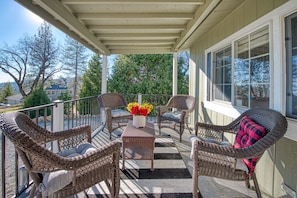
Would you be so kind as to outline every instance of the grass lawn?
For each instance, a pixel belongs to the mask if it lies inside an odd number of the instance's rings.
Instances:
[[[22,108],[22,105],[13,105],[15,106],[5,107],[0,107],[0,113],[3,113],[12,111],[16,111]]]

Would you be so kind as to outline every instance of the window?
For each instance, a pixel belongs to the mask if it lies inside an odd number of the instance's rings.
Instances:
[[[286,64],[287,68],[286,73],[287,71],[286,80],[287,78],[286,87],[287,91],[286,98],[286,114],[288,117],[297,118],[297,13],[291,15],[286,18]]]
[[[255,31],[248,35],[235,41],[233,45],[224,48],[213,53],[214,57],[214,62],[212,66],[213,70],[213,77],[212,96],[210,100],[214,100],[228,102],[235,106],[250,108],[260,107],[265,108],[269,108],[270,80],[270,68],[269,37],[269,30],[268,25]],[[234,50],[234,58],[232,58],[232,47]],[[206,60],[208,65],[210,60]]]
[[[269,48],[269,38],[268,25],[235,42],[234,75],[234,106],[241,106],[251,108],[260,107],[265,108],[269,108],[270,80]]]
[[[219,51],[214,54],[215,61],[214,66],[214,83],[213,94],[214,100],[219,100],[229,102],[231,102],[231,79],[232,69],[231,64],[232,60],[231,53],[231,46]]]

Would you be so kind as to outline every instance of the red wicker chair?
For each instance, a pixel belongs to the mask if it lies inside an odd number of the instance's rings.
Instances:
[[[232,145],[228,146],[221,144],[214,143],[210,141],[196,139],[192,141],[193,177],[193,196],[197,198],[198,196],[198,177],[203,175],[206,176],[221,178],[230,180],[245,181],[248,188],[250,187],[249,182],[250,177],[246,170],[238,169],[237,160],[244,159],[248,159],[257,157],[259,159],[265,151],[283,137],[287,129],[287,120],[283,115],[276,111],[269,109],[249,109],[242,114],[236,119],[227,125],[221,126],[197,122],[195,128],[196,136],[208,139],[211,138],[221,141],[225,133],[231,133],[236,134],[239,128],[240,123],[244,116],[248,116],[252,120],[266,129],[266,135],[250,146],[243,148],[234,148]],[[251,172],[251,178],[254,183],[256,192],[258,197],[261,197],[261,193],[258,184],[255,172]]]
[[[33,187],[30,193],[30,198],[37,194],[38,198],[42,196],[53,197],[67,197],[78,193],[104,180],[110,191],[111,197],[118,197],[120,185],[119,165],[120,151],[120,144],[114,141],[100,148],[96,148],[91,145],[91,130],[89,126],[81,126],[68,130],[57,132],[51,132],[37,125],[25,114],[18,112],[4,113],[0,117],[0,126],[5,136],[13,143],[18,154],[21,158],[30,176],[34,183]],[[57,140],[60,153],[55,153],[46,147],[50,143]],[[81,155],[72,153],[74,148],[84,148],[84,151],[80,151]],[[54,187],[49,184],[52,180]],[[72,154],[66,157],[66,153]],[[44,195],[45,191],[48,194]]]

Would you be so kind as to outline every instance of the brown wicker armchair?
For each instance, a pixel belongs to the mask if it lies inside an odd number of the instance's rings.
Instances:
[[[122,122],[128,119],[132,119],[133,118],[132,114],[128,111],[126,110],[127,104],[127,103],[123,95],[116,93],[104,93],[106,94],[99,95],[97,99],[99,104],[99,107],[103,109],[105,117],[103,126],[102,130],[107,124],[107,128],[110,134],[110,139],[112,139],[112,132],[116,129],[126,125],[128,123],[126,122]],[[115,127],[113,127],[113,123],[117,123]]]
[[[198,196],[198,176],[203,175],[231,180],[246,181],[247,187],[250,187],[249,181],[250,177],[253,180],[256,192],[258,197],[261,197],[261,193],[257,181],[255,172],[249,172],[245,164],[241,163],[241,169],[238,162],[242,162],[240,159],[251,159],[255,157],[259,159],[266,150],[284,136],[287,129],[287,122],[286,118],[276,111],[269,109],[248,109],[236,119],[227,125],[221,126],[197,122],[195,127],[196,135],[207,139],[199,140],[196,138],[192,138],[193,179],[193,196],[197,198]],[[267,133],[260,139],[250,146],[239,148],[234,148],[231,143],[228,145],[220,143],[213,143],[214,141],[210,141],[209,138],[213,138],[218,140],[222,140],[224,133],[231,133],[235,134],[239,131],[239,126],[245,115],[248,116],[251,120],[264,127]]]
[[[168,102],[165,106],[160,106],[156,107],[157,113],[157,120],[160,133],[161,133],[161,128],[170,128],[176,131],[180,136],[180,143],[182,140],[182,135],[184,131],[184,126],[186,125],[189,130],[187,119],[189,114],[190,113],[195,109],[196,103],[196,98],[192,96],[186,95],[175,95],[170,98]],[[162,125],[163,120],[164,121],[171,121],[175,123],[173,127],[170,125]],[[176,128],[176,124],[178,124],[180,128]]]
[[[120,146],[118,142],[112,142],[100,148],[96,148],[90,144],[91,140],[91,131],[89,126],[81,126],[73,129],[57,132],[51,132],[37,125],[25,114],[18,112],[4,113],[0,117],[0,126],[4,134],[14,145],[17,152],[21,158],[30,176],[34,183],[33,187],[30,193],[30,198],[36,195],[39,197],[68,197],[84,190],[102,181],[106,183],[109,188],[112,197],[118,197],[120,183],[119,168]],[[57,141],[60,152],[55,153],[45,146],[54,141]]]

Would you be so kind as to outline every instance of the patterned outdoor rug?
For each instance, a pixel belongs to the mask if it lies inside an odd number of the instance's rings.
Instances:
[[[162,136],[160,137],[156,137],[154,155],[154,171],[150,170],[150,160],[126,160],[125,164],[126,168],[125,170],[121,171],[121,180],[119,197],[122,198],[142,198],[146,197],[153,198],[183,198],[192,197],[191,189],[192,187],[192,182],[191,175],[186,166],[180,154],[175,146],[174,142],[170,136],[166,137]],[[87,197],[109,197],[108,190],[104,183],[101,183],[85,191]],[[120,161],[120,168],[122,164]]]

